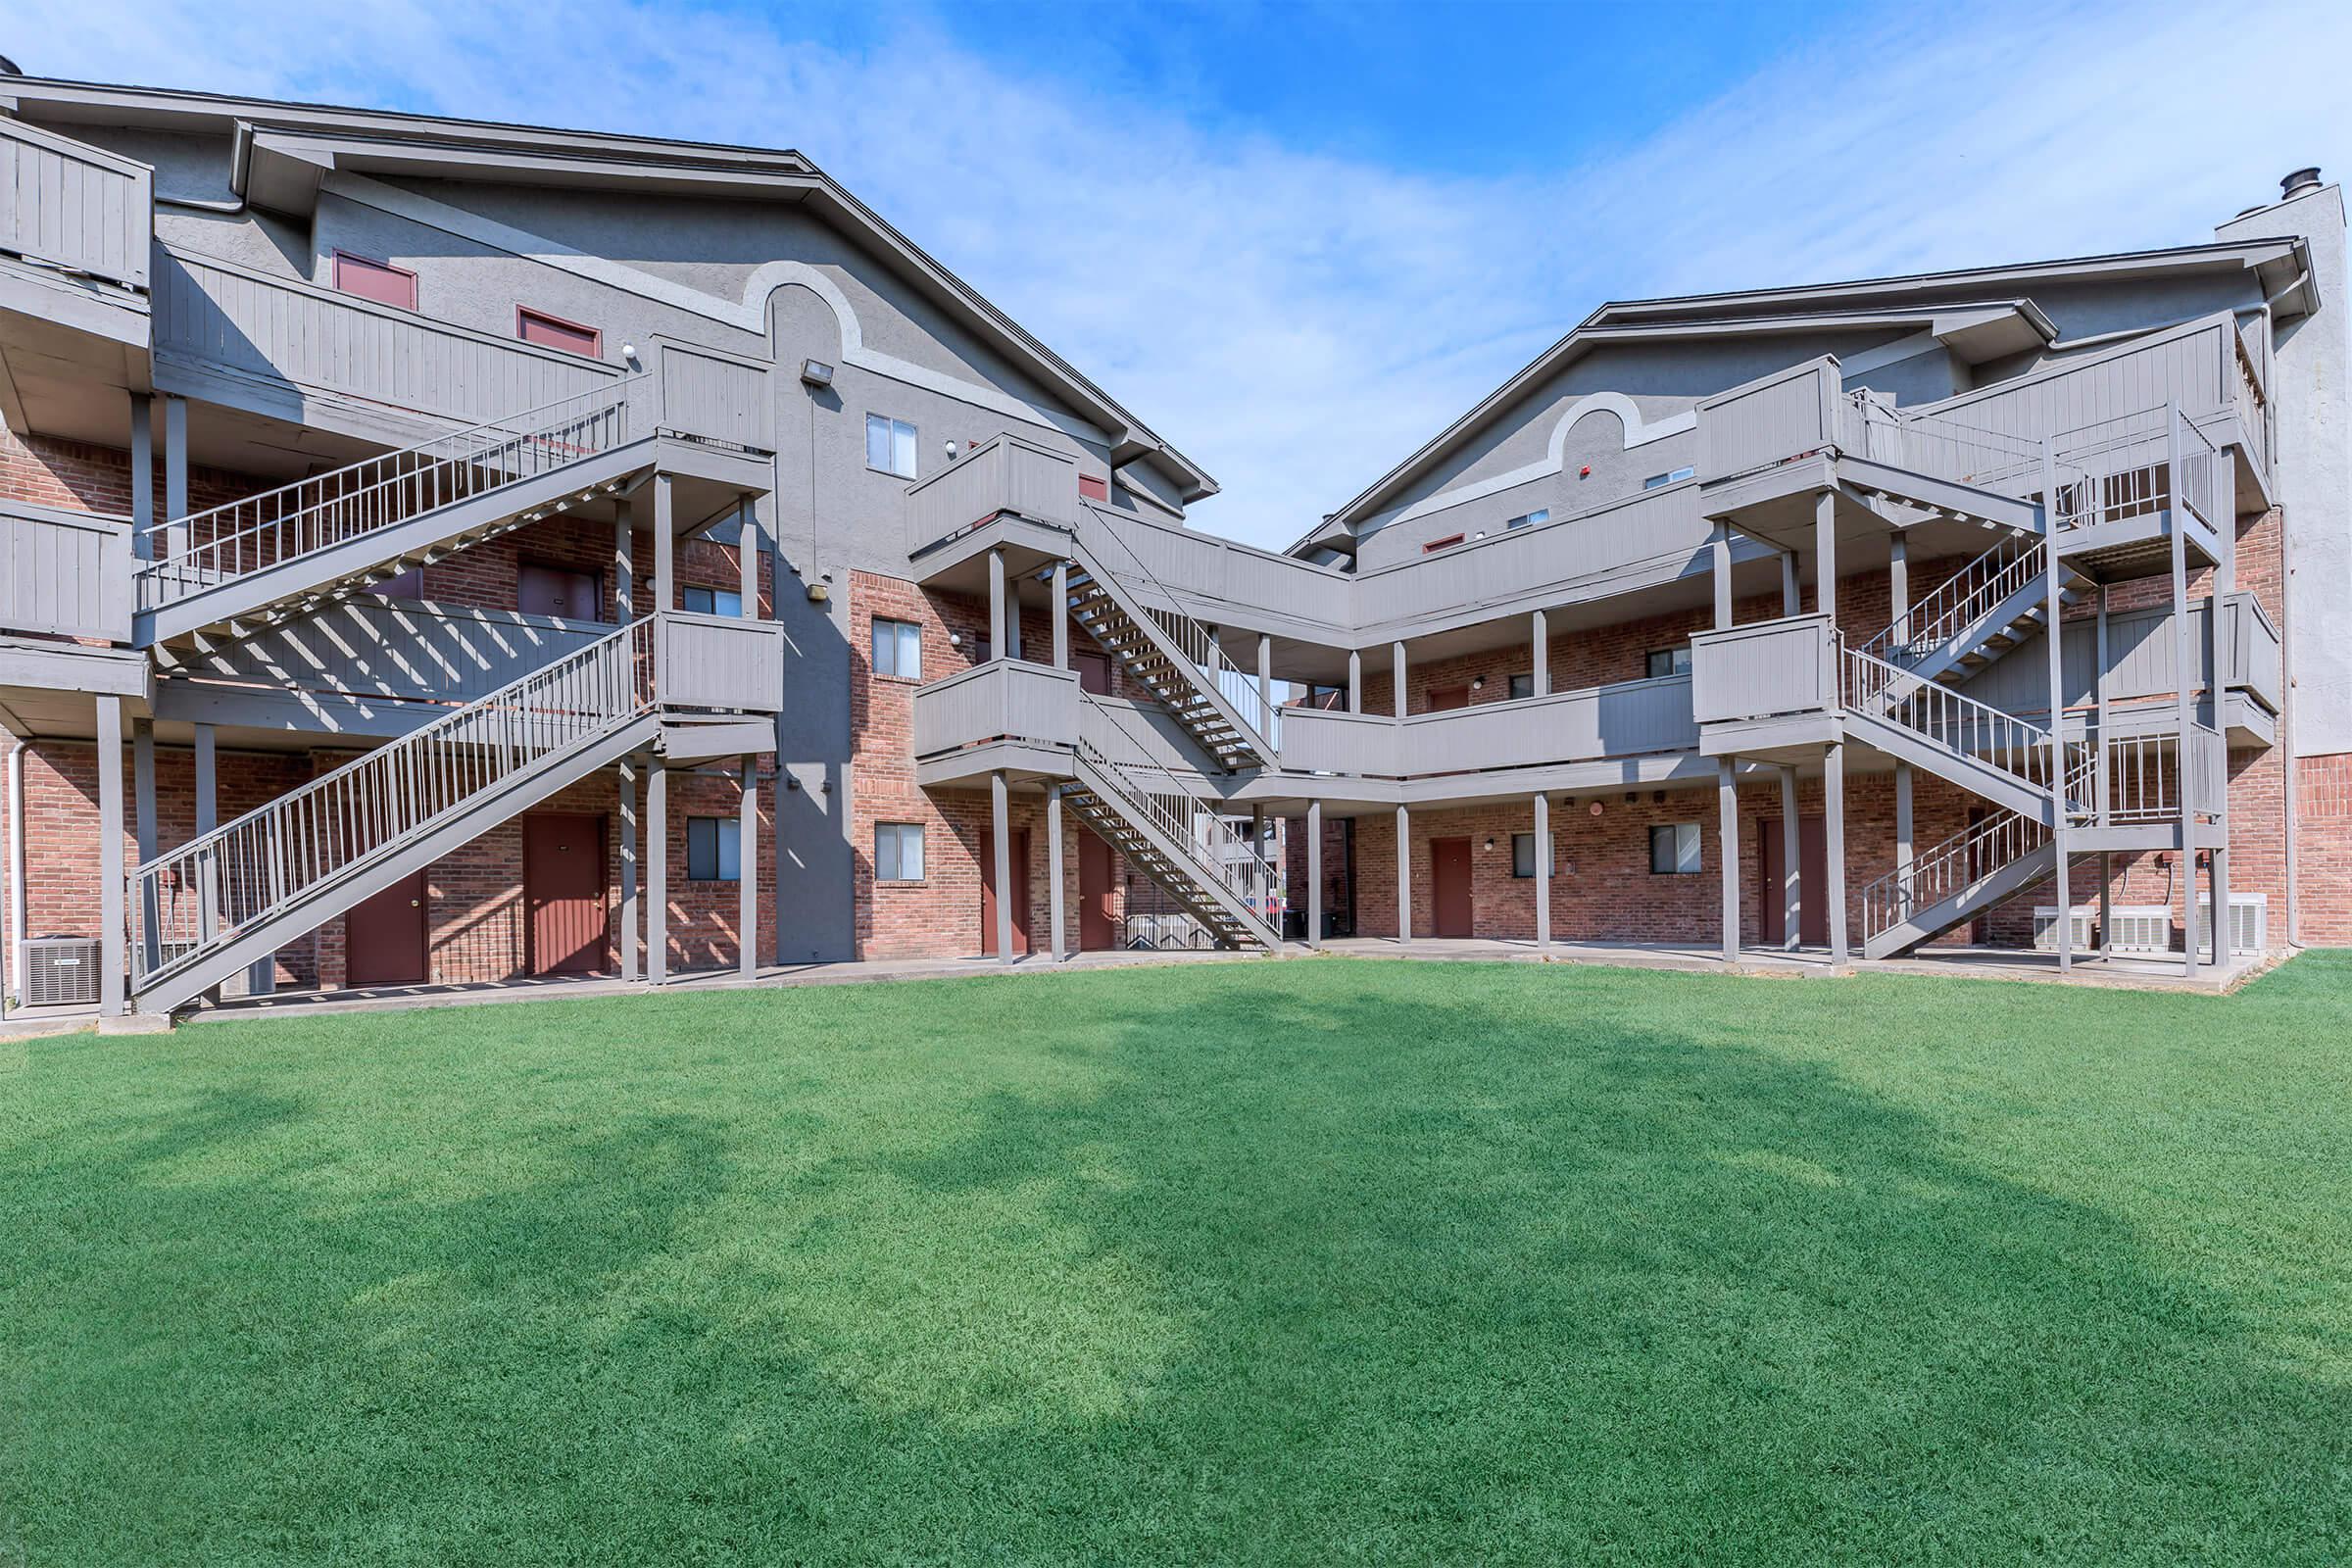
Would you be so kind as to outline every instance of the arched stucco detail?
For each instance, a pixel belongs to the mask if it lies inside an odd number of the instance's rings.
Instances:
[[[831,310],[836,323],[840,358],[846,363],[855,363],[863,353],[861,327],[853,306],[836,283],[808,264],[784,259],[762,264],[747,281],[742,299],[746,313],[757,311],[766,332],[773,333],[772,296],[786,287],[798,287],[807,289]]]
[[[1695,430],[1695,409],[1653,421],[1645,421],[1630,396],[1614,391],[1598,391],[1584,395],[1562,413],[1551,431],[1545,460],[1432,495],[1401,512],[1390,524],[1408,521],[1565,471],[1568,438],[1575,424],[1589,414],[1605,412],[1616,415],[1622,423],[1624,451]]]

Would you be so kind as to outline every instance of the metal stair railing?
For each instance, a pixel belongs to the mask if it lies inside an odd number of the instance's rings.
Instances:
[[[1219,884],[1244,903],[1269,930],[1278,877],[1244,831],[1217,812],[1218,802],[1189,787],[1179,776],[1150,757],[1146,748],[1110,708],[1081,691],[1084,712],[1118,735],[1127,756],[1115,760],[1090,735],[1082,721],[1076,755],[1096,769],[1117,796],[1120,807],[1152,824],[1168,840],[1187,849],[1191,871],[1200,880]]]
[[[1841,439],[1850,454],[1896,468],[2007,495],[2022,481],[2037,481],[2042,466],[2041,441],[1970,424],[1944,416],[1907,411],[1864,390],[1849,393]]]
[[[2164,404],[2069,429],[2051,437],[2051,487],[2056,497],[2048,510],[2053,531],[2063,532],[2166,511],[2177,499],[2210,529],[2220,533],[2227,523],[2220,516],[2224,455],[2211,439],[2174,404]]]
[[[1842,650],[1840,698],[1845,708],[1906,728],[1943,749],[1982,760],[2046,792],[2064,776],[2071,792],[2077,781],[2093,776],[2082,761],[2091,749],[2087,742],[2057,740],[2051,731],[1940,684],[1919,681],[1897,665],[1856,649]],[[2078,815],[2087,809],[2086,803],[2070,793],[2067,798],[2068,810]]]
[[[1188,662],[1211,683],[1215,692],[1233,709],[1260,743],[1259,751],[1270,762],[1277,743],[1278,709],[1263,699],[1252,675],[1244,671],[1225,655],[1207,628],[1177,608],[1183,601],[1160,581],[1111,521],[1090,508],[1081,508],[1083,515],[1095,518],[1095,525],[1082,527],[1075,535],[1084,546],[1107,538],[1132,566],[1134,574],[1170,608],[1141,606]]]
[[[1909,867],[1899,867],[1873,880],[1862,889],[1862,926],[1865,943],[1955,896],[1965,888],[2050,842],[2055,835],[2049,824],[2004,808],[1980,822],[1914,856]],[[2094,782],[2096,754],[2077,758],[2066,784],[2070,801],[2085,800]]]
[[[1959,569],[1861,647],[1861,653],[1898,664],[1915,663],[1977,624],[1995,608],[2040,576],[2046,553],[2040,542],[2021,534],[2003,540]]]
[[[485,422],[246,498],[151,526],[151,539],[177,536],[185,540],[176,551],[142,564],[136,573],[138,610],[153,610],[238,576],[369,534],[446,507],[549,473],[627,443],[634,378],[615,385],[595,388],[497,420]]]
[[[330,883],[533,764],[652,710],[656,617],[646,616],[139,866],[127,877],[134,991],[144,989],[320,886]]]

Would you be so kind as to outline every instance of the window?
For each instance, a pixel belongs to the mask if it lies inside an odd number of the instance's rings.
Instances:
[[[1548,521],[1548,509],[1540,509],[1530,513],[1509,518],[1504,525],[1506,530],[1517,529],[1542,524]]]
[[[1450,535],[1429,541],[1421,547],[1424,554],[1436,553],[1462,544],[1466,536],[1459,531]]]
[[[1690,670],[1690,650],[1688,644],[1670,649],[1652,651],[1647,654],[1645,674],[1650,678],[1689,674]]]
[[[593,358],[601,357],[601,329],[574,322],[518,304],[516,334],[522,341]]]
[[[1520,879],[1533,879],[1537,874],[1538,861],[1535,833],[1518,833],[1512,836],[1513,877]]]
[[[916,427],[907,422],[869,413],[866,416],[866,466],[871,469],[909,479],[917,477]]]
[[[413,271],[370,259],[339,251],[332,253],[332,284],[337,290],[380,303],[410,310],[416,309],[416,274]]]
[[[743,613],[742,597],[739,590],[718,589],[689,585],[682,589],[683,610],[728,616],[739,616]]]
[[[1702,872],[1702,841],[1700,823],[1675,823],[1654,825],[1650,830],[1650,869],[1653,874],[1696,874]]]
[[[923,878],[923,827],[919,824],[883,822],[875,826],[874,874],[877,881],[915,881]]]
[[[1657,488],[1692,477],[1694,473],[1694,467],[1687,466],[1666,472],[1645,477],[1642,486],[1645,490]]]
[[[740,879],[738,822],[734,817],[689,817],[687,824],[688,878],[697,881],[736,881]]]
[[[1532,673],[1512,674],[1508,679],[1508,696],[1512,701],[1534,697],[1534,682]]]
[[[921,679],[921,652],[920,629],[915,623],[877,617],[872,622],[873,654],[873,672],[878,675],[913,680]]]

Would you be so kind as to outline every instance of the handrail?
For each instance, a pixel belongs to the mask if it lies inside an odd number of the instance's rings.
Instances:
[[[142,986],[189,962],[311,890],[343,877],[530,764],[647,711],[655,701],[654,630],[658,616],[648,615],[141,865],[128,875],[134,975]]]
[[[226,504],[151,525],[150,533],[180,537],[179,549],[139,567],[139,608],[148,611],[250,571],[395,525],[416,515],[542,475],[627,442],[631,393],[640,378],[575,393],[541,407],[471,426]]]
[[[2210,529],[2219,531],[2220,452],[2213,442],[2176,404],[2165,404],[2103,419],[2051,435],[2050,520],[2054,531],[2066,531],[2164,512],[2178,500]]]
[[[1272,894],[1279,884],[1275,870],[1241,831],[1218,811],[1219,801],[1191,787],[1178,775],[1151,758],[1146,747],[1108,706],[1081,690],[1079,697],[1084,709],[1121,735],[1131,755],[1115,760],[1081,726],[1076,748],[1079,759],[1092,764],[1119,795],[1123,805],[1152,823],[1171,842],[1184,847],[1197,872],[1225,886],[1271,928]],[[1202,819],[1208,822],[1209,845],[1203,847],[1197,837]]]
[[[1258,691],[1254,676],[1240,669],[1208,633],[1208,629],[1178,607],[1184,602],[1155,575],[1115,526],[1097,526],[1083,529],[1079,536],[1083,544],[1101,536],[1112,539],[1146,584],[1168,604],[1166,609],[1146,605],[1145,610],[1177,646],[1179,654],[1212,678],[1218,695],[1232,707],[1259,743],[1260,754],[1271,758],[1278,741],[1275,732],[1279,714]],[[1094,509],[1082,504],[1081,513],[1101,518]]]
[[[1974,881],[2046,844],[2052,835],[2046,823],[2004,808],[1980,822],[1916,855],[1908,867],[1899,867],[1873,880],[1861,890],[1862,931],[1867,942],[1926,909],[1946,901]]]
[[[1985,490],[2000,490],[2022,478],[2038,476],[2042,452],[2041,442],[1885,402],[1864,389],[1847,394],[1849,413],[1843,423],[1861,438],[1846,448],[1853,456]],[[1880,431],[1892,432],[1897,450],[1881,451]]]
[[[2011,535],[1967,564],[1861,647],[1864,654],[1897,663],[1914,663],[1951,641],[2039,575],[2047,554],[2040,544],[2024,535]]]
[[[2061,781],[2055,771],[2063,766],[2069,813],[2082,813],[2085,806],[2071,793],[2078,779],[2087,776],[2081,762],[2086,742],[2059,740],[2052,732],[1940,684],[1917,679],[1899,666],[1854,648],[1842,651],[1841,700],[1846,707],[1908,728],[1946,749],[1982,760],[2044,791]]]

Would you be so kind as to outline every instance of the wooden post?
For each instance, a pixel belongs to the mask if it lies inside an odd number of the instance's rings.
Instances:
[[[1802,901],[1801,866],[1801,841],[1797,769],[1793,764],[1780,767],[1784,870],[1782,893],[1784,915],[1784,951],[1796,951],[1800,945]],[[1822,890],[1814,889],[1814,897],[1821,897]]]
[[[1320,800],[1309,800],[1306,820],[1307,944],[1317,950],[1323,945],[1322,830],[1322,806]]]
[[[96,743],[100,813],[99,872],[101,888],[100,1011],[103,1016],[122,1016],[126,1010],[124,968],[126,953],[124,897],[122,765],[122,705],[120,696],[96,696]]]
[[[1828,616],[1835,628],[1837,612],[1836,524],[1834,492],[1825,490],[1817,495],[1815,528],[1817,559],[1816,610],[1818,613]]]
[[[655,574],[652,610],[675,609],[680,602],[674,578],[674,504],[672,475],[658,472],[655,476]]]
[[[158,848],[157,802],[153,722],[151,718],[135,718],[132,722],[134,830],[137,858],[141,864],[154,860]],[[157,889],[149,884],[142,889],[140,927],[143,964],[150,972],[161,963],[161,910]],[[118,750],[114,768],[119,777],[120,759]]]
[[[1729,523],[1718,521],[1712,526],[1711,553],[1714,630],[1728,630],[1734,623],[1730,528]]]
[[[1348,653],[1348,710],[1351,713],[1360,714],[1362,710],[1362,687],[1361,655],[1359,650],[1349,649]]]
[[[759,968],[759,873],[758,780],[757,754],[741,754],[739,759],[740,788],[738,818],[738,867],[739,973],[747,979],[756,976]]]
[[[1894,638],[1899,643],[1908,643],[1910,602],[1908,596],[1907,534],[1899,529],[1889,535],[1889,571],[1891,618],[1896,628]]]
[[[218,825],[216,726],[206,721],[193,724],[194,749],[195,833],[199,838],[213,831]],[[217,936],[220,905],[220,867],[216,854],[203,854],[198,864],[198,941],[208,944]],[[218,1000],[220,990],[214,987],[207,994]],[[273,977],[275,963],[269,964]]]
[[[988,552],[990,652],[992,661],[1012,657],[1006,624],[1006,568],[1004,550],[999,546]]]
[[[1065,908],[1062,786],[1054,783],[1047,788],[1047,829],[1049,857],[1051,961],[1058,963],[1065,960],[1068,952],[1065,940]],[[1057,592],[1056,601],[1062,602]]]
[[[2180,799],[2179,835],[2183,906],[2183,975],[2193,978],[2197,964],[2197,945],[2195,940],[2196,859],[2191,757],[2193,722],[2191,688],[2195,670],[2186,598],[2185,533],[2180,514],[2183,473],[2181,416],[2177,405],[2171,408],[2168,431],[2168,482],[2174,510],[2169,519],[2172,607],[2175,631],[2176,700],[2176,764]]]
[[[1722,957],[1727,964],[1738,961],[1740,949],[1740,844],[1734,758],[1727,756],[1718,757],[1719,846],[1722,909]]]
[[[2106,582],[2097,586],[2095,634],[2096,687],[2095,820],[2102,829],[2111,825],[2112,809],[2111,731],[2109,593]],[[2106,944],[2102,939],[2102,956],[2106,956]]]
[[[1271,690],[1272,682],[1271,635],[1260,632],[1256,644],[1256,678],[1262,721],[1270,730],[1274,707]]]
[[[1531,692],[1534,697],[1544,697],[1549,694],[1547,615],[1545,612],[1540,609],[1533,612],[1531,616],[1532,665]]]
[[[184,552],[190,542],[184,520],[188,512],[187,436],[187,412],[185,399],[169,395],[164,401],[165,424],[166,508],[169,552],[175,557]]]
[[[1781,552],[1783,617],[1793,617],[1802,613],[1802,601],[1797,553],[1791,549]]]
[[[1841,966],[1848,962],[1842,742],[1832,742],[1825,748],[1825,812],[1826,908],[1832,962]]]
[[[151,394],[129,393],[130,477],[134,558],[143,561],[154,560],[156,553]]]
[[[991,794],[996,899],[995,927],[997,957],[1001,964],[1012,964],[1012,905],[1014,889],[1011,860],[1007,772],[1000,768],[991,772]]]
[[[666,799],[668,770],[665,759],[657,751],[651,757],[647,780],[648,888],[646,975],[650,985],[664,985],[668,977],[667,951],[667,855],[668,839]]]
[[[1052,601],[1049,611],[1053,628],[1052,651],[1054,666],[1058,669],[1071,669],[1069,631],[1068,561],[1057,558],[1052,567]]]
[[[614,561],[614,601],[616,621],[624,626],[634,620],[635,587],[632,509],[629,501],[624,498],[615,501]]]
[[[1394,701],[1393,706],[1395,717],[1400,718],[1407,716],[1409,710],[1406,687],[1407,669],[1406,648],[1403,641],[1399,640],[1392,645],[1393,689]]]
[[[1396,826],[1397,846],[1397,911],[1398,939],[1400,946],[1409,946],[1411,939],[1411,907],[1410,875],[1411,865],[1409,808],[1401,804],[1396,808]]]
[[[1534,826],[1536,923],[1536,942],[1540,951],[1548,948],[1550,941],[1550,909],[1549,887],[1552,875],[1552,853],[1547,795],[1538,791],[1533,798]]]
[[[2054,852],[2054,879],[2059,917],[2056,939],[2059,971],[2064,975],[2073,968],[2072,916],[2069,845],[2070,825],[2065,736],[2066,706],[2063,679],[2063,638],[2060,563],[2055,529],[2045,529],[2043,543],[2045,586],[2045,628],[2051,782],[2052,837]]]
[[[618,804],[618,848],[620,886],[619,934],[620,978],[629,983],[639,979],[640,913],[638,845],[637,760],[628,756],[617,762],[616,789]]]

